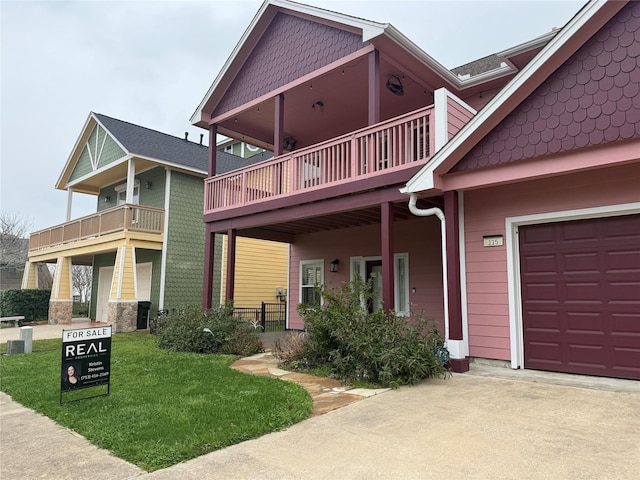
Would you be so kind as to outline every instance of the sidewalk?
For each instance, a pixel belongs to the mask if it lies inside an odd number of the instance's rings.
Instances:
[[[86,318],[77,318],[72,320],[72,324],[68,324],[64,325],[60,324],[56,325],[45,324],[39,325],[32,325],[32,340],[39,340],[53,338],[62,338],[62,330],[76,329],[83,328],[87,328],[107,325],[104,323],[91,322],[91,320]],[[16,340],[20,338],[20,328],[12,327],[0,328],[0,344],[5,343],[9,340]]]

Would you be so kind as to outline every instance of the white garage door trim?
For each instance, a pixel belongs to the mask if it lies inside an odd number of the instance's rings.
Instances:
[[[508,285],[511,367],[515,369],[523,368],[524,362],[524,345],[522,319],[521,288],[520,279],[519,246],[517,232],[519,226],[584,219],[609,217],[640,213],[640,202],[590,208],[552,212],[512,217],[507,217],[505,221]]]

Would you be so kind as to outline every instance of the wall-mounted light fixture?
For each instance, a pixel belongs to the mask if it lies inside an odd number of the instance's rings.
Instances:
[[[317,101],[312,105],[312,109],[315,111],[323,112],[324,110],[324,105],[323,101]]]
[[[339,259],[334,259],[330,264],[330,272],[334,272],[334,273],[338,271]]]
[[[147,181],[146,184],[146,189],[151,189],[152,187],[152,183],[151,181]]]
[[[285,137],[283,141],[283,149],[288,151],[292,151],[295,147],[296,143],[296,140],[292,137]]]
[[[109,203],[111,201],[111,197],[108,195],[107,194],[104,198],[104,202],[107,203]]]

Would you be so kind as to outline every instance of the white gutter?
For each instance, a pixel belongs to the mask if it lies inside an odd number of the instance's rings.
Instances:
[[[445,217],[443,211],[439,208],[435,207],[424,209],[417,208],[417,201],[418,197],[416,193],[411,193],[408,206],[411,213],[417,217],[437,216],[440,221],[441,227],[442,266],[443,291],[444,301],[444,305],[445,343],[448,348],[449,338],[449,325],[448,302],[447,268],[446,234]],[[451,355],[455,358],[459,357]]]

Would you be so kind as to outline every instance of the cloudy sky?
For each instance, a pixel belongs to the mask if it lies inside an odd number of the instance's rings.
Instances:
[[[0,210],[11,215],[19,215],[35,230],[65,222],[67,194],[53,188],[91,110],[100,113],[181,137],[188,131],[194,139],[203,131],[188,124],[190,117],[262,3],[258,0],[220,1],[14,1],[0,0],[1,61],[0,72]],[[384,23],[390,23],[448,69],[524,42],[565,24],[587,0],[436,1],[306,0],[305,3]],[[96,210],[95,197],[74,194],[72,215],[75,219]]]

